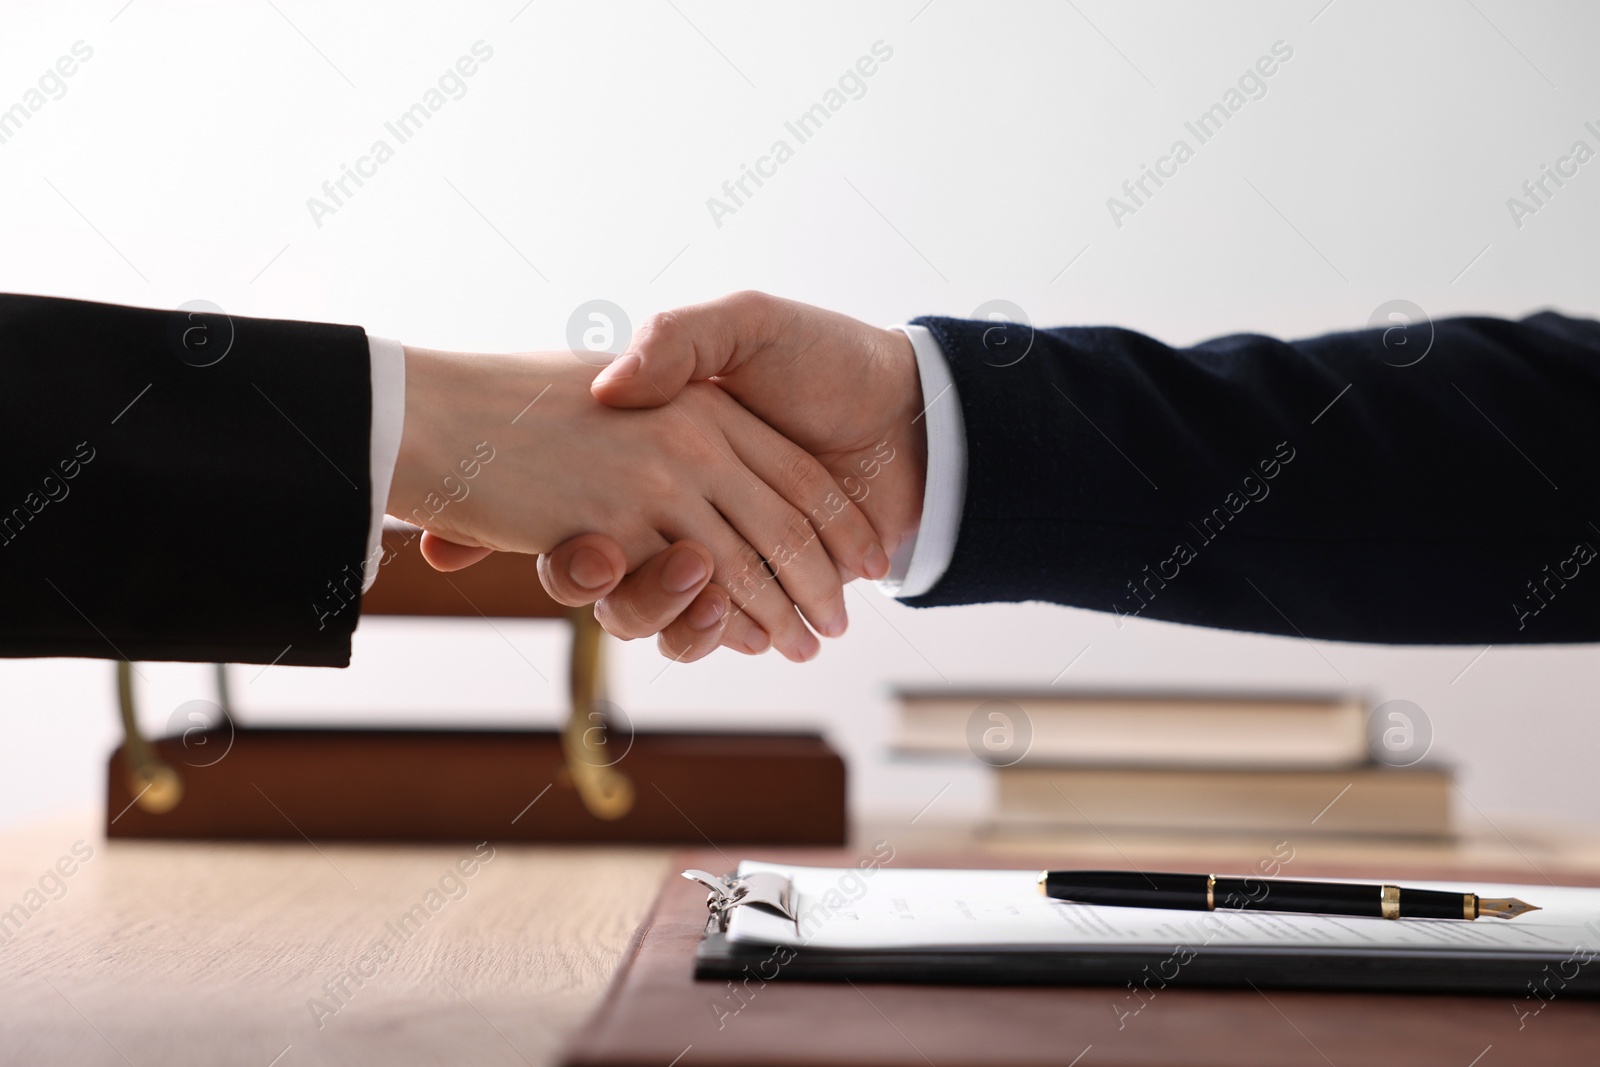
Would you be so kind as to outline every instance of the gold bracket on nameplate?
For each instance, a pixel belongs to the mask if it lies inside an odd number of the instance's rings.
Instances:
[[[145,738],[138,724],[136,703],[133,691],[133,667],[129,661],[117,661],[116,672],[119,710],[124,733],[123,755],[127,763],[127,785],[136,805],[142,810],[155,814],[163,814],[177,807],[184,795],[184,781],[178,769],[161,758],[154,746]],[[232,709],[225,664],[214,664],[219,706],[225,720],[232,720]]]
[[[615,732],[607,718],[602,647],[604,632],[589,609],[579,607],[571,612],[573,643],[570,664],[570,712],[561,736],[568,771],[586,809],[597,818],[608,820],[622,818],[632,809],[636,795],[631,780],[614,765],[621,756],[612,742]]]
[[[602,647],[604,633],[589,609],[574,609],[569,616],[573,636],[569,680],[570,709],[561,737],[567,770],[584,806],[596,818],[611,821],[628,815],[635,802],[635,790],[630,778],[615,766],[631,738],[621,742],[606,710]],[[163,814],[179,806],[185,793],[181,770],[164,760],[139,728],[133,686],[133,668],[130,662],[119,661],[116,666],[119,706],[124,736],[122,751],[127,764],[127,785],[137,807],[152,814]],[[226,719],[233,718],[225,664],[215,664],[220,706]]]

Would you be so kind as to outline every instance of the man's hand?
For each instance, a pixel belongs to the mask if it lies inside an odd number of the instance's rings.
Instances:
[[[924,402],[914,353],[908,337],[831,312],[752,291],[654,316],[635,335],[628,349],[596,377],[591,391],[612,407],[651,408],[668,403],[691,383],[710,379],[777,431],[820,460],[848,498],[869,520],[890,555],[918,528],[924,489],[927,441],[921,418]],[[666,569],[659,561],[624,578],[620,552],[606,537],[591,535],[568,541],[540,561],[540,573],[551,596],[572,606],[596,602],[596,615],[609,631],[626,639],[659,632],[662,653],[685,660],[701,658],[719,645],[747,650],[754,622],[733,608],[744,603],[738,588],[724,585],[675,592],[661,582]],[[840,560],[841,570],[876,579],[888,573],[887,557],[860,568]],[[824,524],[815,532],[828,544],[829,529]]]
[[[881,573],[888,565],[870,525],[841,495],[824,468],[712,385],[691,386],[653,410],[613,411],[601,406],[589,392],[595,370],[565,353],[506,356],[469,356],[407,348],[405,427],[387,511],[425,527],[424,551],[435,565],[464,565],[492,550],[542,553],[583,531],[606,531],[599,550],[568,542],[562,573],[578,584],[620,568],[691,599],[713,578],[722,588],[740,590],[740,605],[754,622],[745,651],[764,651],[769,642],[793,660],[809,659],[820,647],[795,610],[824,635],[842,634],[847,621],[840,577]],[[618,601],[608,612],[614,624],[626,625],[628,605]]]

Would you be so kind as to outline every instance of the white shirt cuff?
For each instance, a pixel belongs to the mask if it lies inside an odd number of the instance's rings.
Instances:
[[[916,357],[925,407],[919,418],[923,421],[927,440],[927,464],[923,508],[919,529],[894,552],[889,576],[878,583],[880,590],[901,599],[921,595],[932,589],[944,575],[953,556],[964,502],[967,458],[963,420],[955,386],[941,347],[927,327],[907,325],[892,327],[910,338]]]
[[[369,530],[364,568],[363,592],[374,583],[381,561],[381,537],[388,498],[402,437],[405,405],[405,365],[404,348],[400,342],[368,335],[371,377],[370,477],[372,493]]]

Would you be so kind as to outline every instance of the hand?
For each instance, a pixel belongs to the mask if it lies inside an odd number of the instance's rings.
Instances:
[[[641,571],[665,587],[693,597],[713,577],[722,587],[746,590],[741,605],[758,624],[760,637],[794,660],[814,656],[819,646],[795,609],[823,634],[842,633],[846,622],[840,568],[856,575],[875,571],[882,550],[867,521],[845,503],[822,466],[711,385],[687,388],[668,405],[647,411],[608,411],[589,392],[595,370],[566,353],[501,356],[470,356],[407,348],[405,424],[387,510],[426,529],[424,551],[448,564],[484,551],[545,552],[582,531],[604,530],[613,540],[606,558],[634,571],[678,541],[692,541]],[[764,558],[782,561],[777,580],[761,580]],[[576,551],[567,562],[582,575],[585,555]]]
[[[914,353],[907,337],[825,310],[751,291],[655,316],[636,333],[628,349],[594,380],[593,395],[612,407],[651,408],[668,402],[690,383],[710,378],[751,412],[822,462],[849,499],[868,517],[886,552],[893,553],[919,526],[924,488],[927,441],[921,417],[924,402]],[[726,587],[676,592],[661,583],[662,561],[625,577],[621,550],[604,536],[590,535],[567,542],[540,561],[540,573],[551,596],[572,606],[596,602],[596,615],[609,632],[626,639],[659,633],[661,652],[678,659],[697,660],[719,645],[746,649],[754,621],[729,608]],[[858,576],[884,577],[887,559],[867,570],[846,566]]]

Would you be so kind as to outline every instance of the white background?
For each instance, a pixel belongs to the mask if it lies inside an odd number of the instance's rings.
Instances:
[[[1538,214],[1514,226],[1505,201],[1580,138],[1600,148],[1581,123],[1600,119],[1596,10],[1579,4],[1298,2],[1269,4],[929,3],[754,5],[704,2],[319,5],[297,0],[228,4],[113,0],[0,14],[0,109],[11,106],[80,39],[94,55],[0,151],[0,288],[168,308],[202,297],[238,314],[345,321],[411,343],[482,352],[565,347],[567,317],[584,300],[614,300],[638,323],[652,311],[754,286],[889,325],[922,313],[966,314],[995,297],[1018,303],[1037,324],[1119,324],[1180,343],[1243,329],[1292,336],[1363,325],[1379,303],[1405,297],[1431,312],[1595,312],[1600,162],[1591,162]],[[982,812],[987,779],[964,767],[893,765],[884,755],[891,683],[1356,686],[1422,706],[1437,736],[1433,756],[1460,764],[1463,824],[1542,817],[1600,823],[1593,767],[1600,740],[1594,647],[1396,649],[1219,633],[1040,605],[911,611],[859,586],[850,596],[852,630],[808,666],[723,652],[700,664],[667,667],[647,641],[615,650],[615,693],[638,724],[818,722],[850,757],[857,814]],[[561,643],[537,623],[363,621],[350,670],[233,668],[246,721],[554,722]],[[0,661],[0,823],[100,802],[116,712],[107,661]],[[1294,57],[1141,211],[1113,226],[1105,200],[1158,155],[1278,40]],[[494,53],[454,100],[319,229],[305,206],[479,39]],[[880,40],[894,52],[853,99],[720,228],[705,203]],[[212,695],[205,667],[145,664],[140,693],[152,731],[185,700]],[[292,536],[315,532],[317,515],[265,515]],[[1584,575],[1562,594],[1600,602],[1600,576]]]

